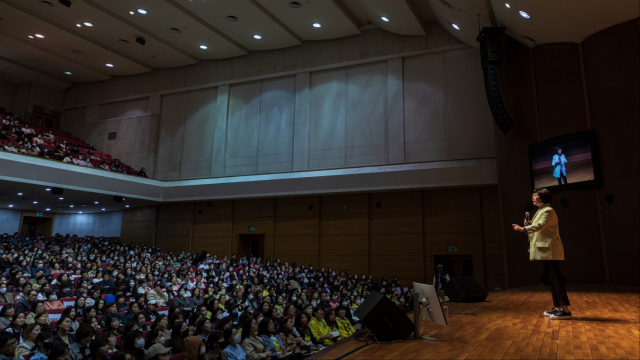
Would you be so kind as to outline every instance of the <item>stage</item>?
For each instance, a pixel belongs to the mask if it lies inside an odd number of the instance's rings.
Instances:
[[[576,285],[567,287],[570,300],[573,320],[550,320],[541,314],[551,308],[551,296],[547,287],[542,286],[511,289],[490,293],[486,301],[481,303],[449,303],[450,326],[430,325],[423,330],[423,335],[438,338],[445,341],[414,340],[390,344],[376,344],[372,337],[366,337],[366,343],[352,337],[341,341],[310,358],[317,359],[515,359],[606,359],[610,358],[635,359],[640,358],[639,344],[640,340],[640,288],[627,286],[598,286]]]

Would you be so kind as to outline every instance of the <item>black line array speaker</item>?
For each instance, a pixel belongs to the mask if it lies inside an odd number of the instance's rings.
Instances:
[[[510,116],[503,100],[503,96],[499,80],[498,69],[502,61],[502,36],[506,28],[502,27],[484,27],[478,36],[476,41],[480,42],[481,60],[484,78],[485,89],[489,106],[495,121],[501,131],[505,134],[512,129],[515,125]]]
[[[355,312],[355,316],[362,320],[364,325],[373,333],[378,341],[383,341],[406,340],[410,337],[414,330],[413,322],[409,318],[398,306],[380,292],[373,291],[358,308]]]
[[[488,294],[481,284],[473,277],[458,277],[450,279],[445,288],[445,292],[451,301],[456,302],[482,302],[487,298]]]

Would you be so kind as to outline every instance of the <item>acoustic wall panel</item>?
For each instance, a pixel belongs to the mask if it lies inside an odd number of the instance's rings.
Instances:
[[[214,124],[213,117],[215,113],[217,96],[217,88],[213,88],[200,91],[193,91],[188,94],[187,103],[184,118],[184,134],[182,148],[182,154],[180,178],[185,179],[209,177],[211,169]]]
[[[161,109],[160,130],[158,145],[158,154],[156,174],[156,178],[162,180],[167,180],[178,179],[180,174],[180,163],[182,155],[183,124],[184,120],[184,116],[187,100],[187,93],[181,93],[180,94],[168,95],[164,96]]]
[[[255,172],[257,164],[258,128],[258,123],[260,108],[261,82],[233,86],[230,88],[229,107],[227,126],[226,152],[225,175],[236,175],[251,174]]]
[[[284,172],[292,172],[293,164],[293,146],[296,78],[292,77],[266,81],[262,83],[260,102],[258,150],[258,162],[257,173]]]

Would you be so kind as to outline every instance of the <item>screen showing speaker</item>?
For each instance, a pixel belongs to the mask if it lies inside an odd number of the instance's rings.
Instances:
[[[601,183],[600,176],[596,136],[594,131],[586,131],[553,138],[538,144],[529,145],[529,153],[531,182],[533,188],[547,188],[553,192],[568,190],[599,187]]]

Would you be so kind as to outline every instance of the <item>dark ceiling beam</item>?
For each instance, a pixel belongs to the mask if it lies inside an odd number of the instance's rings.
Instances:
[[[8,0],[0,0],[0,2],[4,3],[33,17],[45,22],[58,28],[75,36],[91,43],[126,59],[150,70],[153,70],[153,67],[128,55],[95,40],[78,32],[64,26],[45,17],[13,2]]]
[[[303,40],[294,32],[272,14],[258,3],[257,2],[256,0],[249,0],[250,3],[268,17],[286,32],[299,42],[302,43]]]
[[[105,7],[97,3],[92,0],[82,0],[87,4],[99,10],[117,20],[137,30],[147,36],[155,40],[177,52],[197,62],[199,61],[199,58],[176,46],[170,43],[132,22],[119,15]]]
[[[227,41],[232,44],[245,53],[248,53],[248,49],[246,48],[212,25],[192,12],[176,2],[175,0],[164,0],[168,3],[185,14],[193,19]]]
[[[64,60],[94,72],[98,73],[107,77],[111,78],[111,75],[107,73],[80,63],[70,58],[52,51],[48,49],[38,45],[36,43],[28,41],[22,38],[13,35],[4,31],[0,30],[0,35],[3,35],[12,39],[20,42],[26,45],[37,49]]]
[[[359,30],[362,25],[360,24],[356,18],[344,5],[340,0],[332,0],[333,2],[338,8],[349,20],[355,27]]]
[[[411,0],[405,0],[405,2],[411,11],[416,20],[417,20],[425,35],[427,35],[427,29],[425,21],[421,18],[419,13],[415,6]]]

